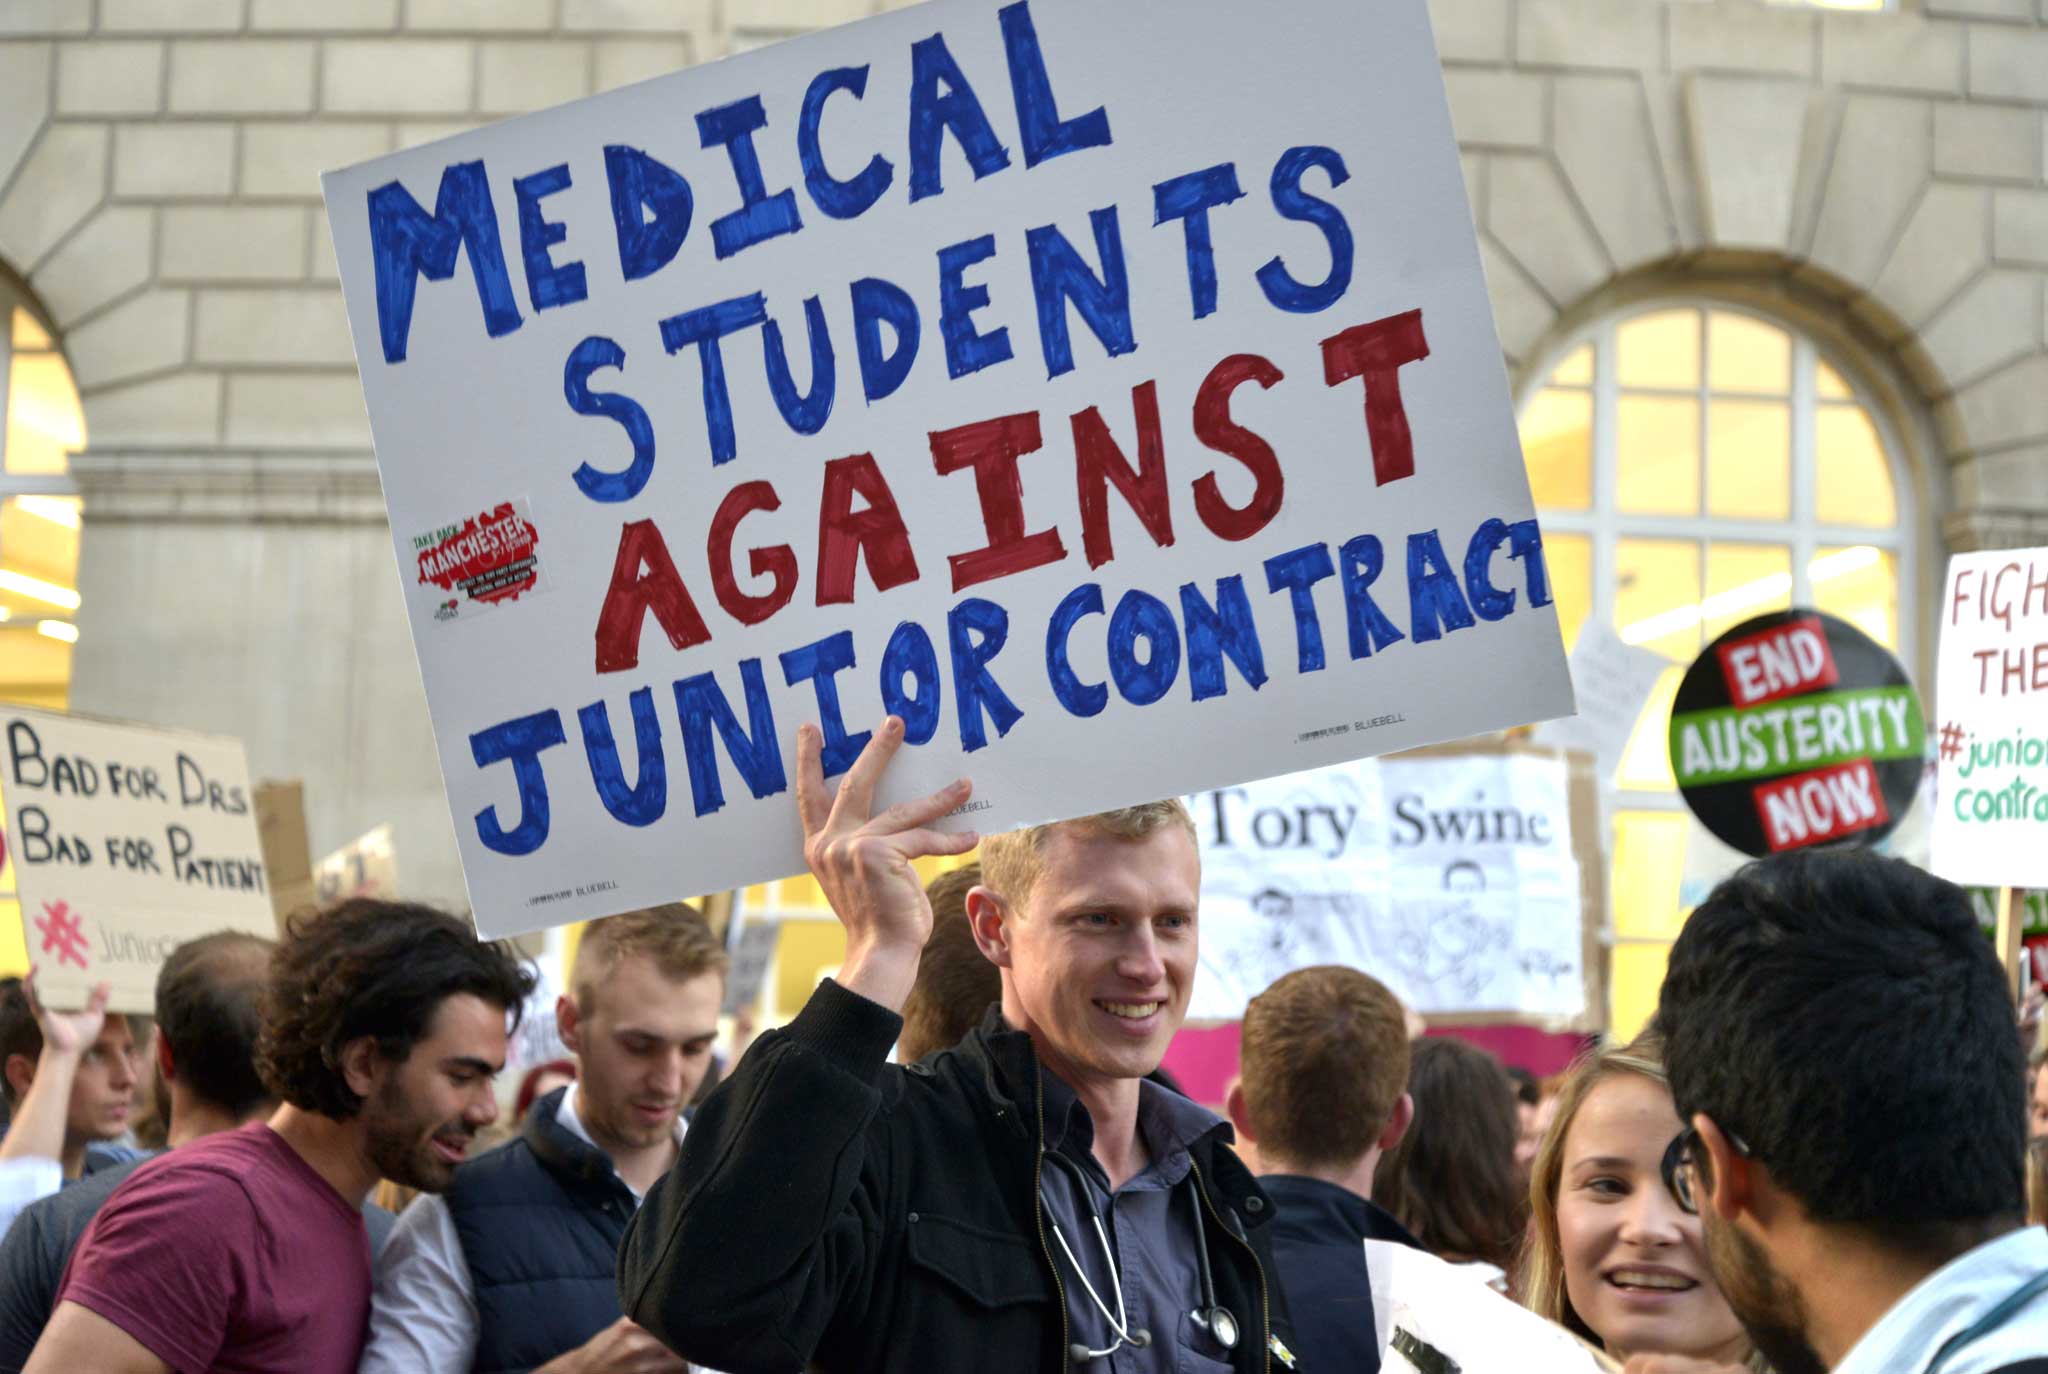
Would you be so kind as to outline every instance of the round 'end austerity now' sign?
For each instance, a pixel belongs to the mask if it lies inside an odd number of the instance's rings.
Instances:
[[[1681,793],[1700,822],[1730,846],[1754,856],[1819,844],[1873,844],[1894,829],[1912,803],[1923,766],[1926,733],[1920,703],[1900,663],[1874,640],[1840,619],[1811,609],[1797,608],[1752,618],[1718,637],[1688,669],[1674,700],[1669,730],[1670,757]]]

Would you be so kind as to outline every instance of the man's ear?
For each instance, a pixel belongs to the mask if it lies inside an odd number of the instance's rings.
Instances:
[[[1698,1199],[1702,1212],[1710,1209],[1724,1221],[1732,1222],[1741,1212],[1754,1210],[1756,1180],[1752,1174],[1753,1162],[1734,1147],[1728,1136],[1710,1117],[1702,1113],[1693,1115],[1692,1123],[1699,1136],[1698,1148],[1706,1154],[1704,1178],[1695,1170],[1696,1185],[1704,1187],[1704,1196]]]
[[[343,1044],[338,1059],[338,1066],[349,1089],[359,1097],[367,1099],[374,1095],[382,1080],[383,1072],[388,1066],[380,1054],[374,1036],[362,1036]]]
[[[976,885],[970,889],[965,899],[965,909],[976,944],[987,959],[1000,968],[1009,968],[1013,965],[1009,925],[1010,913],[1003,899],[986,886]]]
[[[167,1038],[159,1027],[154,1036],[154,1055],[158,1069],[167,1082],[176,1079],[176,1072],[173,1052]]]
[[[4,1069],[6,1079],[10,1089],[17,1102],[27,1091],[35,1076],[36,1061],[34,1057],[21,1054],[12,1054],[7,1057]]]
[[[1405,1136],[1413,1124],[1416,1112],[1414,1101],[1409,1093],[1404,1092],[1398,1099],[1389,1115],[1387,1123],[1376,1143],[1377,1147],[1384,1152],[1393,1150]]]
[[[1252,1128],[1243,1092],[1242,1079],[1233,1079],[1227,1091],[1225,1103],[1226,1114],[1240,1140],[1255,1145],[1257,1141],[1256,1133]]]
[[[558,997],[555,1009],[555,1016],[558,1033],[564,1044],[572,1053],[580,1056],[582,1049],[580,1034],[581,1012],[573,997],[565,994]]]

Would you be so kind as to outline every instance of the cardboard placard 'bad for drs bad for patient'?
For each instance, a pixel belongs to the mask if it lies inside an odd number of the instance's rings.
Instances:
[[[111,983],[113,1010],[152,1012],[158,969],[172,950],[189,939],[229,928],[271,938],[277,930],[244,749],[239,740],[0,705],[0,789],[26,947],[43,1001],[53,1007],[79,1007],[97,982]]]

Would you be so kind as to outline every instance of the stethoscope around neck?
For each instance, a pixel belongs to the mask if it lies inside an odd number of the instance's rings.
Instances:
[[[1097,1351],[1081,1340],[1070,1345],[1068,1352],[1073,1364],[1084,1365],[1113,1354],[1125,1344],[1141,1349],[1151,1344],[1152,1335],[1147,1329],[1130,1327],[1115,1257],[1086,1179],[1078,1165],[1055,1151],[1045,1151],[1041,1158],[1058,1164],[1076,1187],[1078,1196],[1087,1206],[1117,1300],[1114,1314],[1095,1290],[1056,1221],[1048,1219],[1054,1237],[1094,1307],[1105,1318],[1115,1338],[1109,1347]],[[1201,1197],[1192,1195],[1201,1305],[1189,1315],[1228,1352],[1236,1349],[1241,1330],[1233,1313],[1217,1301],[1207,1249]],[[1196,1194],[1192,1171],[1188,1181],[1191,1194]]]

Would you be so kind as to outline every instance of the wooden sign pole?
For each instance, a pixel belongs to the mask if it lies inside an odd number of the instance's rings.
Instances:
[[[2024,1001],[2025,985],[2021,967],[2022,931],[2024,920],[2024,890],[2016,887],[1998,888],[1995,931],[1998,951],[2008,988],[2017,1006]]]

